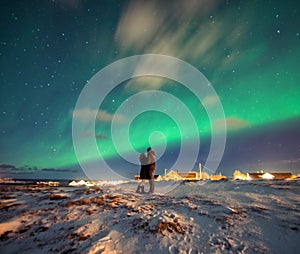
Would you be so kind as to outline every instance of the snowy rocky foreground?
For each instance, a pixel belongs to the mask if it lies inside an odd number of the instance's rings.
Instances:
[[[1,185],[0,222],[0,245],[1,253],[134,253],[289,253],[299,253],[300,246],[300,181],[227,181],[225,182],[208,182],[204,184],[183,182],[176,188],[167,194],[144,195],[135,193],[137,183],[129,183],[116,186],[86,187],[81,188],[69,187],[62,187],[14,185]],[[164,188],[163,183],[159,183],[156,188],[158,192]]]

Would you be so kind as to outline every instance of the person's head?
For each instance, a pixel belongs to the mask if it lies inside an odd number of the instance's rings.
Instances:
[[[150,147],[149,147],[147,148],[147,152],[149,152],[153,149]]]

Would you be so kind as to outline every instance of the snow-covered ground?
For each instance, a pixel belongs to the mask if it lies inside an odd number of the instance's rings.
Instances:
[[[300,181],[227,181],[200,183],[182,182],[174,189],[163,182],[156,184],[156,195],[134,193],[138,183],[131,182],[114,186],[82,187],[62,187],[14,185],[1,185],[0,222],[0,244],[1,254],[10,253],[156,253],[299,253],[300,235]],[[172,190],[167,193],[168,187]]]

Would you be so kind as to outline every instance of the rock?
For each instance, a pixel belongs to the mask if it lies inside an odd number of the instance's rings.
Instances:
[[[68,196],[63,194],[51,194],[49,197],[50,200],[59,200],[68,198]]]

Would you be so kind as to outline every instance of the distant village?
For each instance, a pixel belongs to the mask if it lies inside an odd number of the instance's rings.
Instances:
[[[155,175],[155,181],[198,181],[202,180],[221,181],[228,181],[233,179],[236,180],[300,180],[300,174],[294,175],[291,173],[273,173],[261,171],[254,173],[247,173],[245,174],[238,170],[235,170],[231,179],[221,174],[210,175],[206,172],[202,172],[201,169],[197,172],[189,172],[185,173],[174,170],[170,170],[168,173],[165,168],[165,175]],[[91,181],[86,180],[74,181],[69,182],[68,186],[95,186],[101,182],[96,183]],[[60,182],[53,182],[37,182],[38,185],[43,185],[58,186]],[[102,181],[102,184],[117,185],[123,181]],[[139,181],[139,175],[135,175],[134,178]]]
[[[239,170],[235,170],[232,178],[224,176],[220,173],[218,174],[210,175],[206,172],[203,172],[201,163],[199,165],[199,171],[181,172],[174,170],[167,171],[166,168],[163,175],[155,175],[155,181],[200,181],[204,180],[217,181],[242,180],[300,180],[300,173],[296,175],[291,173],[283,172],[266,172],[262,170],[252,173],[243,173]],[[73,180],[68,183],[69,186],[95,186],[99,183],[105,185],[105,184],[114,185],[120,184],[124,180],[106,181],[101,181],[95,182],[87,180]],[[60,182],[56,181],[39,181],[35,183],[40,186],[60,186]],[[0,178],[0,183],[10,184],[23,183],[22,181],[13,180],[12,178]],[[134,175],[135,180],[139,180],[140,175]]]
[[[201,164],[199,164],[199,172],[192,171],[190,172],[181,172],[174,170],[170,170],[168,173],[166,169],[164,175],[156,175],[155,178],[156,181],[183,180],[193,181],[202,180],[211,180],[213,181],[228,180],[232,179],[237,180],[287,180],[300,179],[300,174],[294,175],[291,173],[285,173],[287,172],[282,173],[264,172],[263,170],[253,173],[243,173],[239,170],[235,170],[231,179],[221,174],[210,175],[206,172],[202,172]],[[140,175],[135,175],[134,178],[138,180]]]

